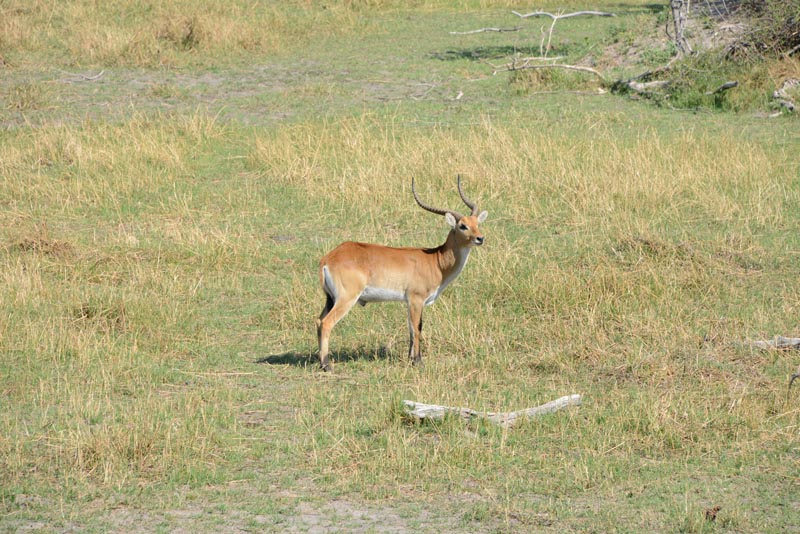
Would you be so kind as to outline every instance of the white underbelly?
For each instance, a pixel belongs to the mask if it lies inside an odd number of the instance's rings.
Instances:
[[[367,286],[360,295],[358,300],[362,303],[375,302],[405,301],[406,297],[405,293],[397,290],[384,288]]]

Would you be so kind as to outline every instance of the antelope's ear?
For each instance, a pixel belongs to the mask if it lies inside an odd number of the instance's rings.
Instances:
[[[457,223],[455,217],[452,213],[448,212],[445,215],[445,220],[450,227],[455,228]]]
[[[487,211],[483,211],[478,215],[478,219],[477,219],[479,223],[483,223],[487,218],[488,217],[488,213]]]

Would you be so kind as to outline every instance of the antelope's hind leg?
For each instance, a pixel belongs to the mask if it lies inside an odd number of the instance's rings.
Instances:
[[[326,317],[333,307],[335,303],[332,297],[326,292],[326,303],[319,317],[316,322],[318,339],[318,344],[320,343],[321,333],[321,327],[323,319]]]
[[[320,364],[323,371],[331,371],[332,367],[329,360],[329,340],[330,334],[333,328],[351,309],[358,299],[358,295],[348,300],[339,299],[335,301],[329,296],[324,309],[317,322],[318,332],[319,350]],[[332,306],[328,307],[331,302]]]

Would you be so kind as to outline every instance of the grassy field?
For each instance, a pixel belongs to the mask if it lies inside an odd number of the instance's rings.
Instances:
[[[787,394],[788,379],[800,361],[795,352],[755,351],[747,341],[799,333],[800,143],[797,118],[668,109],[605,93],[580,80],[567,81],[571,92],[544,90],[533,80],[492,74],[488,62],[539,49],[541,20],[525,32],[452,36],[447,31],[516,25],[512,2],[250,2],[105,3],[0,2],[0,465],[0,531],[173,532],[566,532],[800,532],[800,389]],[[425,314],[424,369],[408,364],[405,310],[400,304],[355,309],[332,333],[333,375],[318,371],[314,322],[325,301],[317,276],[317,259],[344,239],[427,247],[444,241],[447,225],[412,202],[410,178],[430,204],[460,209],[455,174],[490,217],[482,227],[487,240],[455,283]],[[556,50],[573,59],[596,53],[598,65],[618,73],[642,67],[664,50],[660,40],[640,44],[642,34],[660,35],[663,13],[650,2],[598,2],[596,7],[618,12],[616,19],[576,19],[557,28]],[[403,418],[402,399],[495,411],[524,409],[573,392],[583,394],[584,404],[507,430],[479,422],[416,423]],[[615,63],[607,51],[625,45],[650,51],[636,64]]]

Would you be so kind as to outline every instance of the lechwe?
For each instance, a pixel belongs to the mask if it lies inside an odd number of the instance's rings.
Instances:
[[[412,177],[412,193],[418,205],[428,211],[445,217],[445,221],[452,227],[444,243],[436,248],[397,248],[374,244],[347,242],[341,244],[320,260],[320,280],[326,296],[325,306],[317,322],[320,363],[323,370],[330,371],[329,352],[329,338],[332,329],[350,310],[355,303],[363,305],[372,302],[405,301],[407,305],[410,339],[409,356],[414,364],[421,364],[420,340],[423,306],[432,304],[460,273],[467,262],[472,247],[483,245],[484,239],[478,225],[486,220],[488,212],[479,212],[478,207],[463,194],[459,175],[457,184],[460,197],[472,211],[466,217],[455,211],[434,208],[423,203],[417,195]]]

